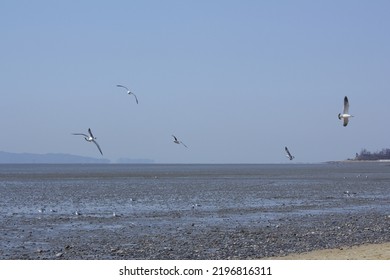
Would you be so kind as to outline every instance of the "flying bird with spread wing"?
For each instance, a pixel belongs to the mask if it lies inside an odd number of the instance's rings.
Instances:
[[[345,128],[348,124],[349,120],[350,117],[354,117],[353,116],[349,114],[349,101],[347,96],[344,97],[343,113],[339,113],[338,116],[339,119],[342,120],[343,120],[343,125]]]
[[[291,160],[292,160],[296,157],[294,156],[292,156],[288,148],[286,147],[285,146],[286,156],[286,157],[290,159]]]
[[[99,151],[101,154],[102,155],[103,155],[102,151],[99,145],[96,140],[97,139],[92,133],[91,129],[89,127],[88,132],[89,135],[82,133],[73,133],[73,135],[79,135],[84,136],[84,139],[89,142],[93,142],[97,147]]]
[[[189,148],[181,141],[179,141],[177,137],[173,135],[171,136],[175,139],[174,140],[173,142],[177,144],[181,144],[187,148]]]
[[[138,104],[138,99],[136,95],[132,92],[125,86],[121,85],[117,85],[117,87],[119,87],[123,88],[127,90],[127,94],[132,95],[134,96],[137,104]]]

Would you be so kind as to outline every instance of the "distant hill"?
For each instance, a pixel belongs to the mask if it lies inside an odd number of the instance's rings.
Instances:
[[[80,156],[68,154],[54,153],[41,154],[23,153],[14,153],[4,152],[0,151],[0,163],[21,163],[19,164],[26,163],[48,163],[46,164],[55,163],[110,163],[109,159],[102,159],[87,157]]]

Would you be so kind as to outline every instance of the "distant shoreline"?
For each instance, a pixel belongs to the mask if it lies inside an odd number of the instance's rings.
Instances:
[[[328,161],[325,163],[390,163],[390,159],[386,159],[372,160],[362,160],[346,159],[348,160],[334,161]]]

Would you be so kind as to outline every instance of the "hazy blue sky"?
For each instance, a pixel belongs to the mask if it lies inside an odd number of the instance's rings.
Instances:
[[[0,150],[9,152],[60,153],[100,157],[97,147],[70,133],[85,132],[90,127],[97,138],[105,157],[113,161],[121,157],[154,159],[158,163],[272,163],[289,162],[284,153],[284,145],[296,156],[295,162],[316,162],[347,159],[364,148],[374,151],[390,146],[389,114],[390,96],[390,1],[216,1],[26,1],[0,1],[0,54],[1,80],[0,125],[1,131]],[[350,98],[350,114],[355,115],[346,128],[336,116],[341,111],[345,94]],[[139,105],[122,89],[115,87],[118,83],[127,85],[138,95]],[[181,139],[189,148],[173,144],[171,133]]]

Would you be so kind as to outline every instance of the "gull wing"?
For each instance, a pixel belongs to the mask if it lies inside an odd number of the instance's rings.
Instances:
[[[92,140],[93,144],[94,142],[95,144],[99,150],[101,154],[102,155],[103,155],[102,151],[100,147],[96,141],[94,140]]]
[[[344,103],[343,114],[348,114],[349,110],[349,102],[347,96],[345,96],[344,99]]]
[[[285,152],[286,150],[287,156],[288,158],[292,159],[292,156],[287,147],[285,147]]]
[[[121,85],[117,85],[117,87],[121,87],[126,89],[128,91],[130,90],[125,86]]]
[[[89,136],[83,133],[72,133],[72,135],[81,135],[86,137],[90,137]]]
[[[93,139],[95,139],[95,138],[92,133],[91,129],[89,127],[88,132]]]
[[[138,100],[136,95],[133,93],[132,93],[134,96],[137,104],[138,104]]]
[[[288,156],[292,156],[291,155],[287,147],[285,147],[285,150],[288,155]]]
[[[181,140],[180,142],[181,144],[187,148],[188,148]]]
[[[343,118],[343,125],[344,127],[348,125],[349,119],[350,118]]]
[[[173,137],[175,141],[179,141],[178,140],[173,134],[172,137]]]

